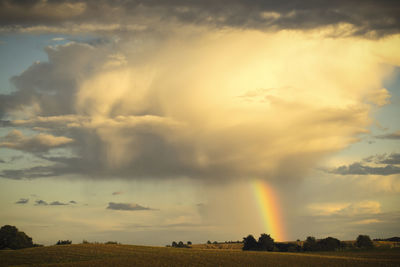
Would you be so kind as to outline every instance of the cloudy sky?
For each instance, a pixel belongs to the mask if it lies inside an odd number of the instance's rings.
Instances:
[[[113,240],[131,244],[164,245],[176,240],[198,242],[238,240],[250,233],[256,235],[267,232],[251,186],[257,181],[262,181],[273,189],[277,197],[285,240],[303,239],[308,236],[354,239],[359,234],[367,234],[374,238],[400,235],[400,5],[395,1],[263,1],[196,1],[192,0],[110,1],[49,0],[23,1],[0,0],[0,225],[11,224],[30,235],[36,243],[53,244],[60,239],[99,241]]]

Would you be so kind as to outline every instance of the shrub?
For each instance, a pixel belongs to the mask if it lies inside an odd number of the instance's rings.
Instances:
[[[31,238],[28,236],[23,232],[18,231],[18,229],[14,226],[8,225],[6,225],[0,228],[0,249],[7,249],[5,248],[14,249],[19,249],[32,247],[34,246]]]
[[[72,244],[72,241],[68,240],[60,240],[55,244],[58,245],[68,245]]]

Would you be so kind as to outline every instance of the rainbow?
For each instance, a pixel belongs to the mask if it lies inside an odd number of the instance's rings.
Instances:
[[[284,241],[286,240],[282,217],[279,204],[278,199],[273,188],[265,182],[260,180],[252,182],[252,187],[254,191],[256,200],[261,214],[266,234],[270,234],[272,238],[276,241]]]

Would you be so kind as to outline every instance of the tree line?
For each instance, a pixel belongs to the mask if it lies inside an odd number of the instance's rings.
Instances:
[[[286,243],[278,242],[274,242],[274,239],[268,234],[262,233],[257,241],[253,235],[249,235],[243,238],[243,250],[266,251],[292,252],[309,251],[333,251],[353,247],[353,243],[343,242],[336,238],[330,237],[318,240],[314,237],[310,236],[303,242],[290,242]],[[355,246],[359,248],[373,248],[373,243],[368,235],[359,235],[356,240]]]

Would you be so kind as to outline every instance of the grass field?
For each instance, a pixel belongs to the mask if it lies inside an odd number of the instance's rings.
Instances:
[[[125,245],[81,244],[77,245],[54,246],[33,248],[20,250],[6,250],[0,251],[0,266],[334,266],[400,266],[400,252],[399,248],[364,251],[354,251],[323,253],[290,253],[241,251],[236,249],[209,249],[152,247]]]

